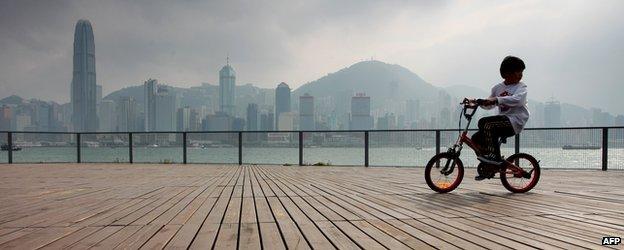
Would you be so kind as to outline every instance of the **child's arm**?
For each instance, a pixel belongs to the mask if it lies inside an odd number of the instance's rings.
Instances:
[[[497,106],[495,104],[491,104],[489,105],[481,105],[481,108],[486,110],[490,110],[494,108],[495,107]],[[490,95],[487,99],[487,100],[491,100],[491,99],[495,98],[494,90],[494,86],[491,90],[491,94]]]
[[[498,105],[504,105],[509,107],[522,106],[526,104],[527,90],[526,85],[523,85],[518,87],[518,88],[513,95],[509,96],[496,97]]]

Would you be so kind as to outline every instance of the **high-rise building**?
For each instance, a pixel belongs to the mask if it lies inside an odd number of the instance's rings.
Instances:
[[[104,100],[100,103],[99,110],[100,108],[99,131],[108,132],[112,132],[116,131],[117,118],[116,111],[116,103],[111,100]]]
[[[191,108],[187,106],[186,107],[180,108],[177,111],[177,130],[180,131],[190,131],[191,129]]]
[[[80,132],[87,131],[96,131],[98,123],[97,117],[96,102],[97,97],[94,38],[91,23],[87,20],[82,19],[78,21],[75,28],[74,41],[73,66],[73,76],[71,84],[71,99],[73,115],[72,116],[73,129]]]
[[[203,123],[203,129],[209,131],[229,131],[231,130],[232,122],[232,117],[222,112],[216,112],[215,114],[207,115]]]
[[[0,131],[8,131],[12,130],[12,117],[13,111],[11,107],[9,106],[3,105],[0,109]]]
[[[235,81],[236,77],[234,69],[229,65],[229,58],[227,64],[219,72],[219,95],[220,111],[230,116],[235,116]]]
[[[177,124],[176,120],[177,102],[177,98],[176,94],[173,90],[166,86],[158,86],[158,89],[155,98],[155,131],[175,131]]]
[[[315,130],[314,107],[314,97],[306,93],[299,98],[299,126],[300,130]]]
[[[138,113],[136,102],[133,97],[122,97],[117,101],[116,110],[116,131],[120,132],[137,131],[137,121],[136,123],[137,111]]]
[[[561,106],[559,102],[554,100],[551,100],[544,105],[544,126],[547,127],[561,127],[562,123],[561,118]]]
[[[234,131],[243,131],[245,126],[245,120],[242,118],[233,118],[232,121],[231,126],[231,130]]]
[[[16,115],[15,120],[15,130],[18,131],[27,131],[26,127],[27,128],[31,126],[31,116],[28,114],[23,113],[21,114]]]
[[[156,99],[158,83],[156,79],[148,79],[144,84],[144,119],[145,131],[155,131],[156,127]]]
[[[260,130],[265,131],[273,131],[274,129],[274,114],[270,112],[265,112],[267,113],[262,113],[260,116]]]
[[[350,130],[368,130],[373,128],[373,119],[370,113],[370,98],[363,93],[358,93],[352,97],[351,102],[351,111]]]
[[[291,90],[287,84],[283,82],[281,82],[277,87],[275,93],[275,109],[276,129],[279,130],[283,130],[283,129],[279,127],[279,118],[281,114],[282,113],[291,111],[291,105],[290,100]]]
[[[41,101],[33,102],[33,111],[31,119],[32,119],[32,123],[37,131],[50,131],[52,122],[52,109],[50,104],[46,102]]]
[[[258,123],[259,119],[258,114],[258,105],[254,103],[249,103],[247,109],[247,130],[249,131],[253,131],[258,130]]]
[[[278,130],[283,131],[289,131],[294,130],[294,126],[295,114],[291,112],[285,112],[281,113],[278,119]]]
[[[200,113],[195,109],[191,109],[190,112],[190,117],[189,119],[190,125],[189,131],[196,131],[200,130],[201,122]]]

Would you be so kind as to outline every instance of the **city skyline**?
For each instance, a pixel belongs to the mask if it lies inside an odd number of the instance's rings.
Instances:
[[[620,41],[623,35],[621,17],[616,10],[624,4],[620,1],[603,1],[596,3],[573,1],[554,1],[544,2],[522,1],[496,3],[478,2],[467,4],[459,2],[425,3],[384,2],[336,3],[313,1],[299,6],[286,3],[282,11],[276,12],[259,3],[241,6],[234,3],[204,3],[194,2],[149,4],[115,1],[100,2],[90,1],[35,2],[27,1],[5,1],[0,4],[1,17],[0,34],[4,39],[0,46],[0,69],[0,99],[13,94],[65,103],[70,99],[69,94],[61,90],[69,88],[71,77],[65,70],[71,63],[71,48],[69,36],[76,20],[83,18],[92,20],[98,41],[98,84],[104,86],[104,95],[122,87],[143,82],[147,75],[178,87],[190,87],[204,82],[217,83],[219,74],[212,69],[221,67],[228,54],[235,59],[237,70],[245,73],[238,76],[238,83],[250,83],[267,88],[283,80],[294,89],[327,73],[366,58],[372,58],[406,66],[436,86],[469,85],[484,89],[499,81],[497,67],[502,57],[512,53],[525,59],[528,67],[525,77],[534,99],[546,102],[553,94],[560,100],[590,108],[595,107],[617,114],[624,114],[624,106],[615,93],[621,88],[614,74],[622,65]],[[313,21],[303,17],[311,13],[319,14]]]

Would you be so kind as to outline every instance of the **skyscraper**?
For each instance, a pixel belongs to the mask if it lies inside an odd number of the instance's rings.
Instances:
[[[117,102],[116,109],[117,118],[116,119],[116,131],[121,132],[136,131],[136,126],[137,106],[134,98],[130,96],[131,97],[120,97]]]
[[[177,113],[177,131],[190,131],[191,129],[191,108],[188,106],[182,108],[178,108]]]
[[[299,124],[300,130],[315,130],[314,109],[314,97],[306,93],[299,98]]]
[[[351,100],[351,111],[350,130],[368,130],[373,128],[373,119],[370,113],[370,98],[363,93],[357,93],[355,97],[354,95]]]
[[[96,82],[95,59],[94,37],[91,23],[87,20],[81,19],[76,23],[74,38],[73,71],[73,76],[71,86],[71,100],[73,112],[72,117],[73,129],[78,132],[87,131],[96,131],[98,122],[97,118],[96,101]]]
[[[258,105],[254,103],[249,103],[247,109],[247,130],[249,131],[253,131],[258,130],[258,119],[259,121],[258,112]]]
[[[263,112],[260,116],[260,130],[267,131],[273,131],[274,129],[275,120],[274,118],[274,114],[269,112]]]
[[[0,130],[5,131],[7,131],[12,130],[12,126],[13,110],[10,106],[6,106],[4,105],[0,107]]]
[[[235,80],[236,78],[234,69],[229,65],[229,58],[227,64],[219,72],[219,95],[220,111],[230,116],[234,116],[235,110]]]
[[[144,121],[145,126],[144,131],[154,131],[156,128],[156,98],[158,81],[154,79],[148,79],[144,84],[144,111],[145,123]]]
[[[166,86],[162,85],[158,87],[157,92],[155,98],[155,125],[154,127],[155,131],[175,131],[177,126],[176,118],[177,106],[177,97],[175,91]]]
[[[116,111],[116,103],[111,100],[103,100],[100,104],[99,108],[100,110],[100,117],[99,131],[108,132],[112,132],[116,131],[117,118]]]
[[[281,82],[276,89],[275,96],[275,113],[276,129],[279,130],[281,129],[278,122],[279,121],[279,117],[281,113],[289,112],[291,111],[290,98],[291,90],[287,84],[283,82]]]

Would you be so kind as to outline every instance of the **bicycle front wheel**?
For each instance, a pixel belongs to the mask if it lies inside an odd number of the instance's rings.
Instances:
[[[457,188],[463,179],[464,171],[464,167],[461,160],[453,154],[447,153],[441,153],[434,156],[427,164],[425,168],[425,179],[429,187],[433,190],[439,193],[447,193]]]

